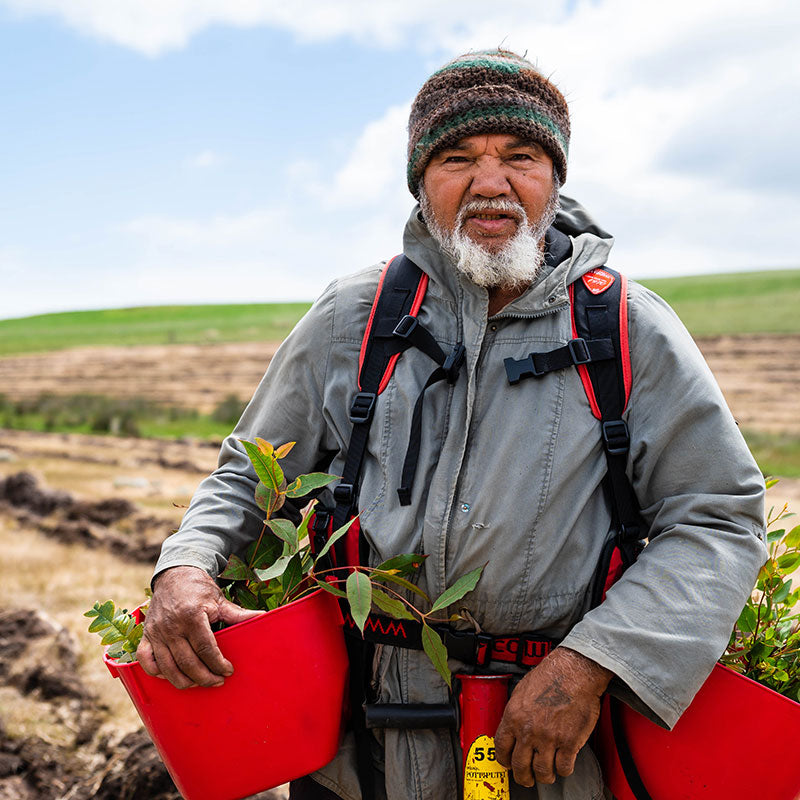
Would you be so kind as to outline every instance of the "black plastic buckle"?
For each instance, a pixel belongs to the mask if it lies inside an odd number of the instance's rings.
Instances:
[[[472,631],[458,631],[447,627],[438,629],[442,637],[448,656],[468,664],[473,664],[475,661],[475,656],[477,648],[476,634]]]
[[[628,427],[624,420],[611,420],[602,423],[602,435],[606,451],[611,455],[620,455],[625,454],[629,451],[630,443],[630,439]]]
[[[456,344],[442,366],[442,368],[445,372],[448,383],[453,384],[457,381],[460,370],[464,362],[466,351],[464,345]]]
[[[330,522],[332,516],[330,512],[326,510],[319,509],[319,505],[315,509],[312,524],[312,529],[316,532],[327,532]]]
[[[392,334],[402,339],[407,339],[412,335],[418,324],[417,318],[410,315],[406,315],[399,321]]]
[[[538,378],[545,374],[543,371],[537,369],[534,359],[534,353],[530,353],[528,357],[520,360],[509,358],[504,359],[504,364],[506,371],[509,384],[514,385],[518,383],[522,378],[533,377]]]
[[[340,483],[333,489],[333,497],[337,504],[347,505],[348,507],[352,506],[355,494],[353,484]]]
[[[359,392],[354,396],[349,413],[349,420],[355,424],[362,424],[367,422],[371,419],[374,409],[377,397],[375,393],[363,392]]]
[[[619,525],[621,539],[628,542],[638,540],[640,536],[640,526],[635,524],[629,525],[623,523]]]
[[[588,348],[586,341],[582,338],[576,338],[566,343],[574,365],[576,366],[586,364],[592,360]]]

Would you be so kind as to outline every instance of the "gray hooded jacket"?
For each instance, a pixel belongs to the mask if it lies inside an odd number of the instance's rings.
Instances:
[[[628,469],[652,542],[597,608],[587,612],[587,591],[603,544],[611,534],[611,518],[601,484],[606,468],[597,420],[592,416],[577,370],[564,370],[511,387],[502,360],[562,346],[572,338],[567,286],[586,272],[606,263],[612,241],[574,201],[564,198],[555,226],[571,238],[572,253],[494,317],[487,318],[488,294],[459,275],[432,239],[415,208],[406,227],[403,252],[431,277],[419,318],[447,352],[459,341],[466,346],[466,363],[456,384],[438,383],[427,392],[417,476],[410,506],[399,506],[397,494],[414,403],[434,365],[414,348],[399,358],[392,380],[378,399],[363,467],[360,495],[361,524],[376,562],[408,551],[428,554],[420,582],[433,597],[469,570],[488,562],[479,585],[464,601],[485,631],[500,633],[537,632],[555,637],[616,673],[610,690],[662,725],[673,726],[718,659],[764,559],[763,480],[705,362],[680,321],[660,298],[633,282],[628,289],[632,390],[625,416],[632,438]],[[355,384],[359,351],[381,265],[333,282],[281,346],[232,436],[223,443],[218,469],[201,484],[178,532],[166,540],[155,572],[177,565],[195,565],[216,577],[231,552],[241,552],[261,528],[262,515],[252,499],[256,476],[236,438],[299,442],[284,462],[287,477],[312,470],[325,454],[335,454],[329,471],[340,475],[351,430],[348,411]],[[457,798],[456,752],[449,733],[387,731],[378,737],[388,800]],[[380,647],[373,678],[381,702],[445,702],[447,687],[420,651]],[[574,775],[537,789],[541,799],[602,797],[602,778],[588,746],[580,754]],[[314,777],[345,798],[359,798],[352,738],[347,736],[337,758]],[[535,791],[516,787],[512,796],[535,797]]]

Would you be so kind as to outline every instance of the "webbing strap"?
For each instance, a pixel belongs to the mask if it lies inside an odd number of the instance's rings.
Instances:
[[[436,359],[440,365],[432,372],[421,390],[414,407],[408,446],[404,461],[401,479],[401,486],[397,489],[400,505],[410,505],[413,486],[416,473],[421,442],[421,425],[423,404],[426,390],[431,386],[445,379],[452,384],[457,380],[458,374],[465,357],[465,348],[461,345],[456,345],[450,355],[440,360]]]
[[[351,419],[353,427],[343,469],[342,480],[334,490],[335,508],[333,514],[333,531],[342,526],[351,515],[357,503],[359,476],[367,444],[374,407],[382,379],[392,357],[411,346],[413,342],[393,334],[401,320],[409,315],[420,280],[421,270],[402,254],[394,259],[387,267],[382,280],[388,279],[388,283],[379,287],[370,323],[376,319],[375,330],[370,329],[365,335],[365,345],[359,377],[359,389],[351,406]],[[361,409],[368,409],[365,414],[353,414],[359,400]]]
[[[622,718],[621,701],[614,697],[609,697],[609,708],[614,742],[619,760],[626,780],[636,800],[652,800],[638,771],[625,734]]]
[[[469,631],[458,631],[446,625],[433,625],[441,637],[449,656],[471,665],[486,667],[492,662],[513,663],[521,666],[532,667],[541,662],[557,644],[556,640],[534,634],[504,635],[494,635]],[[398,620],[381,614],[370,614],[365,622],[363,639],[368,642],[419,650],[423,649],[421,634],[423,626],[414,620]],[[362,635],[349,613],[344,611],[345,631],[349,638],[361,639]]]
[[[566,345],[548,352],[532,352],[526,358],[518,360],[511,358],[503,359],[509,384],[514,385],[524,378],[539,378],[551,372],[574,366],[614,359],[615,352],[610,338],[587,340],[579,337],[572,340]]]
[[[603,268],[616,278],[601,295],[593,295],[581,279],[573,284],[573,312],[576,331],[589,342],[596,340],[613,342],[615,358],[590,362],[586,365],[600,414],[601,434],[608,467],[604,482],[618,533],[618,540],[626,565],[633,562],[641,549],[641,541],[644,535],[639,512],[639,506],[626,472],[630,445],[630,437],[627,424],[622,418],[627,403],[620,340],[620,306],[624,284],[619,274],[607,268]]]

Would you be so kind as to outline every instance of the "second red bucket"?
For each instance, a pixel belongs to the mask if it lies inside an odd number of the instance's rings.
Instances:
[[[798,800],[800,796],[800,775],[790,745],[800,729],[800,704],[721,665],[717,665],[672,731],[664,730],[622,703],[620,721],[623,734],[644,787],[652,800],[731,800],[735,798],[763,798],[767,800]],[[618,800],[637,800],[641,796],[628,784],[616,747],[607,697],[598,726],[596,748],[606,783]]]
[[[121,679],[161,757],[185,800],[236,800],[305,775],[325,765],[335,756],[340,742],[348,666],[338,602],[329,594],[320,590],[297,601],[216,633],[218,645],[236,671],[221,687],[178,690],[165,680],[147,675],[138,663],[121,664],[104,657],[111,674]]]

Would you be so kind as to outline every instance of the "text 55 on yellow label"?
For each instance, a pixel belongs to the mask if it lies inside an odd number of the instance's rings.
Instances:
[[[470,747],[466,762],[464,778],[464,800],[509,800],[510,796],[508,770],[497,762],[493,737],[482,735],[475,740]]]

